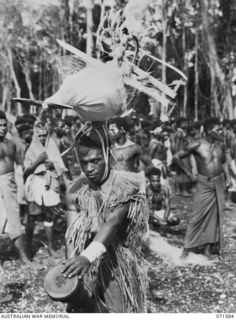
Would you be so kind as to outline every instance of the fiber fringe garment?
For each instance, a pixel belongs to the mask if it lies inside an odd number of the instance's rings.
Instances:
[[[129,202],[130,206],[128,215],[118,231],[109,248],[107,248],[107,253],[97,261],[93,263],[89,271],[84,280],[84,283],[90,283],[90,288],[92,285],[92,291],[95,296],[96,303],[102,305],[111,312],[146,312],[146,275],[143,266],[141,247],[143,236],[146,230],[148,215],[148,211],[146,205],[145,195],[140,192],[140,177],[134,173],[111,170],[109,177],[101,186],[98,191],[92,190],[84,176],[82,183],[74,182],[81,187],[75,193],[74,199],[78,212],[74,220],[69,226],[66,235],[66,244],[79,254],[83,249],[87,247],[99,229],[108,219],[112,217],[113,211],[119,205]],[[114,310],[114,306],[111,299],[106,299],[105,295],[106,289],[106,274],[111,274],[111,281],[116,281],[122,293],[124,301],[122,310]],[[98,286],[103,294],[98,293]],[[102,299],[102,294],[105,300]]]
[[[197,188],[195,194],[193,206],[193,210],[190,216],[185,239],[185,248],[193,248],[201,245],[208,244],[213,244],[219,242],[222,250],[222,217],[224,206],[224,194],[225,184],[224,175],[222,174],[216,177],[210,178],[200,175],[198,175]]]
[[[1,234],[4,232],[8,233],[11,239],[15,239],[21,236],[21,224],[20,220],[19,207],[17,201],[15,180],[14,176],[14,172],[10,172],[0,176],[0,233]]]

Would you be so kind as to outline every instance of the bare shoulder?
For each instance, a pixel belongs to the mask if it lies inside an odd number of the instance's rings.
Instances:
[[[14,140],[12,140],[5,138],[4,141],[5,146],[9,149],[12,149],[10,150],[16,149],[16,144]]]
[[[84,176],[80,176],[80,177],[74,180],[69,186],[67,190],[67,193],[70,194],[74,194],[78,192],[82,186],[88,183],[86,177]]]
[[[141,146],[135,143],[132,145],[130,145],[128,149],[126,150],[128,150],[128,154],[131,156],[136,155],[134,156],[139,155],[143,154],[143,150]]]
[[[137,144],[135,144],[135,149],[137,153],[142,154],[143,152],[143,150],[141,146]]]
[[[162,186],[161,186],[164,193],[166,197],[170,197],[171,193],[170,195],[170,188],[167,186],[163,184]]]
[[[200,138],[199,140],[196,140],[189,143],[188,144],[186,147],[187,150],[190,151],[194,151],[198,149],[201,145],[203,142]]]

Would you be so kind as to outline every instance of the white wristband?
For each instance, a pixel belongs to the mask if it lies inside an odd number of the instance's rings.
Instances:
[[[83,251],[82,251],[80,255],[85,257],[92,263],[98,258],[103,255],[106,251],[106,250],[105,246],[101,243],[96,241],[94,241]]]
[[[53,220],[52,222],[44,221],[43,223],[45,227],[52,227],[53,225]]]

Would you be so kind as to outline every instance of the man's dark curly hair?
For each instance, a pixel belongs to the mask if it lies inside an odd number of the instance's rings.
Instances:
[[[102,151],[102,145],[100,140],[95,130],[91,130],[90,133],[83,135],[78,139],[78,148],[81,146],[90,147],[88,148],[95,149],[101,149]],[[97,128],[104,142],[105,146],[105,148],[110,148],[111,146],[111,142],[108,135],[107,136],[107,132],[104,132],[104,131]],[[106,142],[108,142],[108,146],[107,144]]]
[[[146,176],[149,178],[154,175],[157,176],[161,176],[161,170],[157,168],[153,167],[151,168],[147,171]]]
[[[214,126],[216,125],[220,125],[220,120],[218,118],[214,117],[211,117],[207,119],[204,122],[204,129],[206,133],[213,129]]]
[[[6,115],[4,111],[0,110],[0,119],[4,119],[7,120]]]
[[[130,128],[129,123],[125,118],[116,118],[111,120],[110,119],[109,124],[116,124],[116,125],[118,129],[122,129],[122,128],[126,131],[124,132],[128,132]]]

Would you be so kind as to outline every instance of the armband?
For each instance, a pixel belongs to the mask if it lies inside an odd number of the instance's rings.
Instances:
[[[82,251],[80,255],[85,257],[92,263],[101,256],[105,253],[106,253],[106,249],[104,245],[102,243],[95,241],[94,241],[83,251]]]
[[[45,227],[53,227],[53,220],[52,222],[44,221],[43,224]]]

